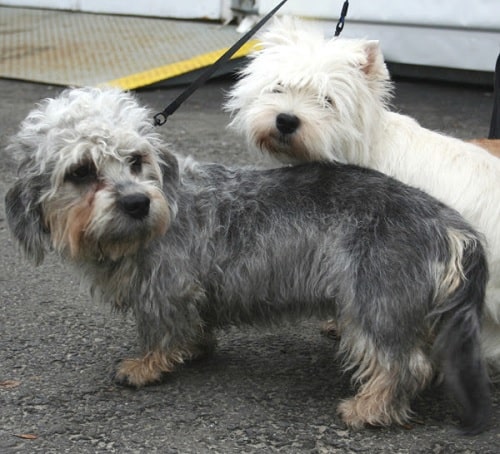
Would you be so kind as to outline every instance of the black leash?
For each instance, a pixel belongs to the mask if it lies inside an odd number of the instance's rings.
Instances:
[[[337,24],[334,36],[338,37],[342,31],[344,27],[345,19],[347,15],[349,4],[348,0],[344,1],[344,2],[339,20]]]
[[[250,30],[246,33],[229,49],[211,66],[209,67],[193,82],[172,102],[161,112],[154,115],[154,123],[156,126],[160,126],[166,123],[169,116],[175,112],[185,100],[189,98],[196,90],[208,80],[213,73],[229,60],[231,56],[259,30],[281,7],[285,4],[287,0],[282,0],[278,5],[265,16]]]
[[[491,118],[490,129],[488,137],[490,139],[500,139],[500,55],[499,53],[496,63],[495,71],[494,76],[494,101],[492,114]]]

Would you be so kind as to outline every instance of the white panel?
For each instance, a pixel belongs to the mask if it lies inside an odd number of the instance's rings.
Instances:
[[[349,2],[349,9],[342,37],[363,37],[380,40],[387,60],[394,62],[421,65],[485,71],[494,71],[494,65],[500,51],[500,0],[423,0],[415,1],[373,0],[354,0]],[[326,0],[313,2],[308,0],[289,0],[279,13],[322,19],[329,19],[327,34],[332,37],[344,0]],[[259,0],[259,12],[263,14],[276,4],[278,0]]]
[[[0,3],[1,6],[8,6],[27,7],[55,9],[72,10],[76,10],[78,7],[78,0],[14,0],[1,0]]]
[[[9,6],[26,6],[30,7],[72,10],[77,10],[85,12],[110,13],[179,18],[212,19],[221,19],[221,6],[224,0],[142,0],[134,1],[112,0],[4,0],[0,0],[0,5]]]
[[[95,12],[155,16],[159,16],[177,18],[192,18],[219,19],[221,16],[221,0],[148,0],[134,1],[112,0],[80,0],[81,10]]]
[[[492,32],[468,31],[453,29],[432,29],[416,27],[388,26],[380,26],[368,24],[358,24],[352,23],[344,28],[342,37],[379,39],[386,61],[410,64],[492,72],[495,70],[495,63],[500,51],[500,34]],[[333,34],[331,29],[329,35]]]
[[[444,25],[456,27],[463,27],[492,28],[500,30],[500,0],[420,0],[416,1],[374,0],[351,0],[349,4],[347,20],[375,22],[391,22],[407,24],[438,25]],[[320,1],[300,0],[290,0],[281,8],[280,13],[292,14],[310,17],[335,19],[339,17],[344,1],[340,0],[324,0]],[[277,4],[279,0],[259,0],[259,12],[263,14],[271,9]]]
[[[281,7],[278,14],[290,14],[318,18],[333,18],[338,17],[342,7],[343,1],[342,2],[334,0],[313,1],[301,0],[289,0],[286,4]],[[279,2],[281,0],[257,0],[258,8],[260,14],[265,14],[275,7]]]

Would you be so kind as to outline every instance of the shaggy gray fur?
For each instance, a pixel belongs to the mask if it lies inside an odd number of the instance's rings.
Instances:
[[[152,145],[152,157],[162,169],[161,185],[172,217],[166,234],[141,245],[138,251],[116,259],[103,256],[72,258],[89,281],[93,293],[118,308],[134,312],[144,353],[186,351],[220,328],[245,324],[273,324],[306,317],[335,318],[341,338],[341,352],[361,385],[370,375],[382,370],[393,373],[394,399],[401,404],[400,417],[405,420],[407,403],[427,382],[419,363],[437,363],[461,408],[464,431],[474,434],[484,429],[488,421],[490,401],[488,382],[478,343],[488,268],[480,238],[458,214],[424,193],[372,170],[332,163],[315,163],[269,170],[233,168],[212,164],[201,164],[171,154],[152,132],[140,132]],[[43,256],[43,243],[52,233],[44,226],[43,195],[53,190],[49,164],[38,175],[33,169],[39,165],[29,153],[18,180],[5,198],[10,229],[28,254],[38,260]],[[116,202],[112,235],[113,241],[135,241],[134,228],[142,228],[148,216],[133,215],[120,204],[132,193],[141,196],[140,173],[125,173],[112,181]],[[422,352],[427,359],[420,361],[416,352]],[[72,176],[62,185],[73,185]]]

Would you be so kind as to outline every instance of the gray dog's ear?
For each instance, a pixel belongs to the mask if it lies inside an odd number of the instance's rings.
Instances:
[[[179,164],[177,159],[175,155],[169,151],[162,149],[164,150],[157,150],[160,161],[160,166],[162,171],[163,181],[163,185],[172,188],[176,188],[179,180]]]
[[[160,161],[160,166],[162,174],[162,182],[163,192],[167,200],[169,207],[171,219],[175,218],[177,211],[177,194],[180,176],[179,163],[175,155],[164,149],[157,150]]]
[[[15,238],[19,243],[26,256],[38,265],[43,261],[45,251],[44,244],[44,240],[47,232],[43,225],[41,209],[39,201],[39,190],[34,186],[25,182],[21,178],[10,188],[6,195],[5,200],[7,222],[12,233]]]

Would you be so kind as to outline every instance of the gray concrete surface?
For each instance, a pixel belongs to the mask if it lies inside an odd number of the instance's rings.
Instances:
[[[334,412],[339,401],[352,393],[348,375],[343,375],[334,357],[335,342],[321,336],[316,321],[269,331],[235,329],[221,333],[218,351],[209,359],[185,365],[160,385],[134,390],[114,386],[109,375],[117,361],[136,352],[134,324],[130,318],[111,312],[108,307],[94,304],[87,295],[79,291],[78,278],[51,256],[38,269],[23,261],[9,238],[4,213],[4,195],[15,174],[15,163],[5,151],[5,144],[21,120],[39,99],[57,94],[60,88],[0,79],[0,453],[274,453],[500,453],[499,390],[494,389],[494,411],[491,429],[480,436],[469,438],[457,435],[454,408],[441,387],[429,389],[414,401],[417,422],[405,428],[347,430]],[[220,109],[224,91],[231,81],[223,79],[209,84],[197,92],[161,129],[174,149],[201,159],[234,164],[255,161],[239,138],[225,128],[229,118]],[[395,108],[414,116],[426,126],[465,138],[487,136],[492,103],[492,92],[479,88],[399,81],[397,85]],[[179,92],[178,88],[142,90],[138,96],[159,111]]]

